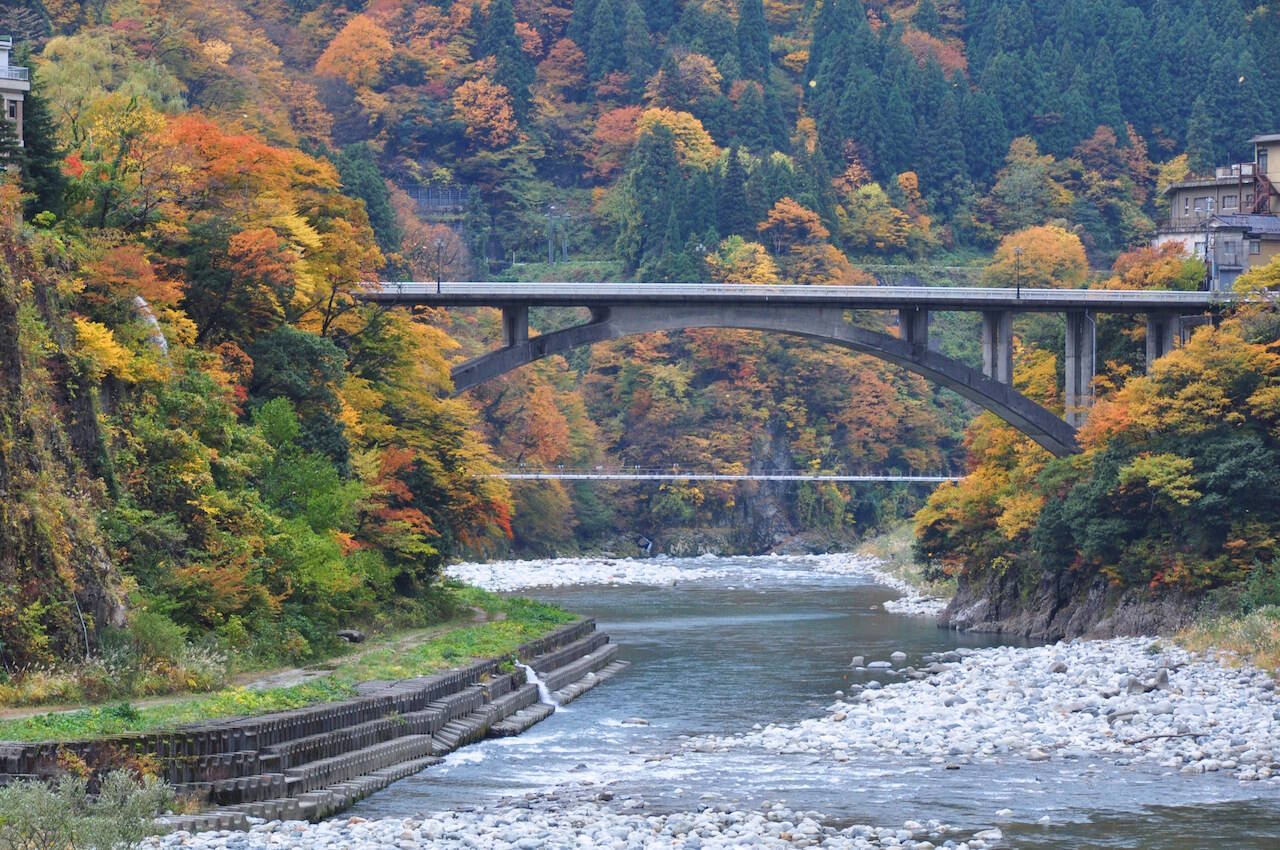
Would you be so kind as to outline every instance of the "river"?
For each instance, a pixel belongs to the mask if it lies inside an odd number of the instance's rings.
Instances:
[[[519,737],[486,741],[453,753],[445,763],[399,782],[357,805],[350,814],[371,818],[415,816],[494,804],[526,795],[590,801],[604,788],[619,801],[633,795],[651,812],[692,811],[706,805],[757,808],[767,801],[824,812],[832,822],[894,826],[934,818],[972,831],[998,825],[1004,831],[1004,846],[1036,848],[1280,848],[1280,789],[1275,782],[1238,782],[1225,772],[1188,776],[1149,765],[1116,763],[1103,759],[1033,762],[1013,755],[972,758],[953,770],[924,758],[891,758],[855,751],[843,763],[803,753],[778,754],[747,746],[727,752],[699,752],[694,745],[701,737],[746,733],[758,724],[792,724],[821,715],[850,684],[902,681],[881,671],[851,671],[851,655],[886,661],[894,650],[906,653],[909,664],[921,665],[921,656],[953,649],[996,645],[998,638],[941,631],[928,619],[887,613],[882,603],[899,595],[862,574],[831,574],[808,559],[704,559],[662,561],[662,586],[600,584],[529,589],[528,594],[596,618],[632,667]]]

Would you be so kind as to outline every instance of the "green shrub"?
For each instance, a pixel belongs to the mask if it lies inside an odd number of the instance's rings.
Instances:
[[[1267,564],[1255,563],[1249,573],[1245,583],[1243,602],[1246,612],[1269,606],[1280,606],[1280,557]]]
[[[135,647],[144,660],[177,660],[183,657],[187,643],[185,630],[165,615],[144,609],[134,615],[130,624]]]
[[[88,795],[86,780],[78,777],[65,777],[52,787],[40,782],[23,781],[0,788],[0,850],[46,850],[66,848],[77,850],[124,850],[135,846],[146,836],[156,832],[154,818],[160,812],[168,810],[174,799],[170,787],[152,778],[139,782],[126,772],[118,771],[105,775],[96,798]]]

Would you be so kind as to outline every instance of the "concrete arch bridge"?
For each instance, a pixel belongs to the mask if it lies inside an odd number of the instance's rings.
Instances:
[[[1087,417],[1095,368],[1094,320],[1098,313],[1144,314],[1147,319],[1147,365],[1177,345],[1185,328],[1214,313],[1232,298],[1228,293],[1205,292],[846,286],[772,286],[732,284],[602,283],[385,282],[369,286],[362,298],[387,305],[450,307],[492,306],[502,310],[503,337],[499,348],[455,367],[451,373],[457,394],[542,358],[603,341],[637,334],[698,328],[729,328],[781,333],[839,346],[881,358],[954,391],[1001,418],[1056,455],[1077,453],[1076,429]],[[1018,392],[1013,386],[1013,315],[1028,312],[1058,312],[1066,317],[1064,419]],[[929,347],[929,315],[945,311],[981,312],[983,368],[979,371]],[[591,319],[581,324],[534,337],[529,336],[529,308],[537,306],[586,307]],[[848,311],[897,310],[898,336],[856,326],[845,317]]]

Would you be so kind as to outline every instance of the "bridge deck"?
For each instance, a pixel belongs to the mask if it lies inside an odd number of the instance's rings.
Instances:
[[[632,481],[723,481],[727,482],[762,481],[855,483],[890,483],[935,484],[959,481],[959,476],[900,475],[831,475],[796,473],[752,474],[657,472],[548,472],[508,472],[491,474],[484,477],[508,480]]]
[[[371,284],[362,297],[375,302],[440,306],[553,306],[582,307],[711,305],[777,305],[863,309],[922,309],[946,311],[1002,310],[1054,312],[1085,310],[1097,312],[1128,312],[1183,311],[1199,313],[1233,301],[1231,293],[1174,291],[1021,289],[974,287],[920,287],[882,286],[623,283],[533,283],[443,282],[438,293],[436,282],[383,282]]]

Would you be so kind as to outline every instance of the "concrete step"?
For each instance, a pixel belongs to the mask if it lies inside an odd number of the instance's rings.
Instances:
[[[433,754],[433,737],[429,735],[409,735],[353,752],[284,770],[287,786],[287,796],[297,796],[369,773]]]
[[[261,751],[260,760],[263,770],[282,770],[361,749],[415,732],[403,715],[395,714],[332,732],[300,738],[266,747]]]
[[[594,632],[562,647],[535,657],[526,663],[540,674],[546,671],[554,670],[597,650],[610,641],[608,635],[600,632]]]
[[[619,647],[615,644],[606,644],[593,652],[575,661],[545,673],[541,677],[547,688],[552,691],[557,690],[584,677],[587,673],[594,672],[601,669],[615,659],[619,651]]]
[[[586,673],[584,677],[554,692],[553,696],[562,705],[568,704],[578,697],[621,672],[630,666],[630,662],[622,660],[613,660],[597,671]]]
[[[507,718],[490,726],[488,731],[489,737],[507,737],[517,735],[525,731],[537,723],[551,716],[554,712],[554,707],[544,703],[536,703],[513,713]]]

